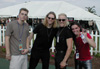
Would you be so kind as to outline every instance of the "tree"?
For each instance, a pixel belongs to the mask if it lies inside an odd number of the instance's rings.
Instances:
[[[85,7],[87,11],[96,15],[96,13],[95,6],[91,7]]]

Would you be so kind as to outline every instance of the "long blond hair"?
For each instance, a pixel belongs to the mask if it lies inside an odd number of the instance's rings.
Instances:
[[[55,28],[57,27],[56,15],[54,12],[49,12],[46,16],[44,20],[43,25],[47,27],[47,25],[48,21],[47,23],[47,18],[50,14],[54,15],[54,18],[55,20],[52,27]]]
[[[67,21],[66,20],[65,26],[68,26],[69,24],[69,22],[66,14],[64,13],[62,13],[58,15],[58,19],[60,16],[65,16]],[[58,26],[59,26],[59,25],[58,24]]]

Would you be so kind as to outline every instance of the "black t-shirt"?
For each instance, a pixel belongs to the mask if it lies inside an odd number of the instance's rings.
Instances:
[[[72,38],[72,34],[69,28],[67,27],[62,27],[58,28],[58,31],[56,35],[56,50],[59,51],[66,51],[67,49],[66,39],[71,38]],[[57,37],[59,34],[59,42],[57,42]]]
[[[36,36],[36,38],[33,45],[33,49],[36,50],[37,50],[37,49],[41,51],[45,50],[49,50],[49,49],[51,46],[53,38],[56,34],[56,31],[58,31],[54,28],[48,28],[42,24],[40,24],[37,26],[36,27],[33,31],[34,34],[38,34]]]

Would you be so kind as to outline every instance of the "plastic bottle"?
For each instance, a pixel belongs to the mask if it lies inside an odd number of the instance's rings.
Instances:
[[[81,37],[84,44],[88,43],[87,42],[87,40],[85,36],[83,36],[85,35],[81,33]]]

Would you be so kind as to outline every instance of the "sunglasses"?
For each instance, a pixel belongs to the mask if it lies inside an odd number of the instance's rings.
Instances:
[[[55,18],[48,17],[48,19],[54,20]]]
[[[58,21],[65,21],[67,19],[58,19]]]

